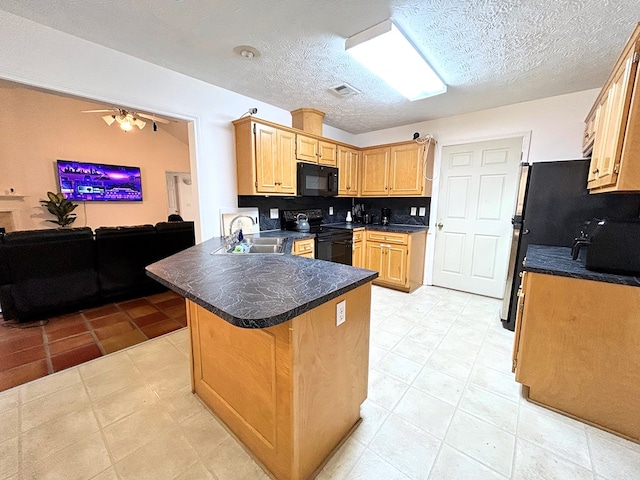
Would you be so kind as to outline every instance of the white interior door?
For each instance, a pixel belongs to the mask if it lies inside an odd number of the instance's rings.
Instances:
[[[193,196],[192,179],[190,173],[176,172],[166,172],[166,182],[168,205],[167,215],[178,214],[185,220],[193,220],[197,217],[197,213],[193,203]]]
[[[179,202],[179,196],[177,188],[177,181],[178,183],[177,174],[168,172],[166,174],[166,183],[167,195],[168,203],[167,216],[180,213]]]
[[[435,234],[435,247],[433,284],[463,291],[502,299],[504,293],[512,228],[510,221],[515,204],[519,166],[522,150],[522,137],[442,147],[441,159],[441,177]]]

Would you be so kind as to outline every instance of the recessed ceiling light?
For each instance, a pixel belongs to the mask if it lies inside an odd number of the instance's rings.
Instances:
[[[241,45],[234,48],[233,51],[241,57],[245,59],[252,59],[260,56],[258,50],[251,46],[245,45]]]

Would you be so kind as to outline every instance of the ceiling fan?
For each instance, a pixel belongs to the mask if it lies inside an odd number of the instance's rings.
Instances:
[[[131,111],[116,107],[108,109],[102,109],[82,111],[81,113],[108,113],[101,118],[110,126],[115,122],[119,124],[121,129],[126,132],[131,130],[136,125],[139,129],[143,129],[147,122],[140,119],[142,118],[147,119],[152,121],[153,131],[157,131],[157,123],[162,123],[169,124],[168,120],[152,115]]]

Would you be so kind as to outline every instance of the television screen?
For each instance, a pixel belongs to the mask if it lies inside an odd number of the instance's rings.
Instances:
[[[57,160],[57,168],[60,190],[69,200],[86,201],[142,201],[142,193],[140,167],[121,166],[89,163],[65,160]]]

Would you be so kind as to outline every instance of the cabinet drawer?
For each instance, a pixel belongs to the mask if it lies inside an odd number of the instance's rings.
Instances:
[[[388,243],[393,244],[408,245],[408,234],[389,232],[367,231],[366,236],[367,241],[371,241]]]
[[[299,240],[294,242],[293,247],[293,255],[307,256],[311,253],[311,258],[313,258],[314,250],[314,240],[312,237],[311,239]]]
[[[361,241],[364,239],[364,229],[361,229],[357,230],[353,230],[353,243]]]

